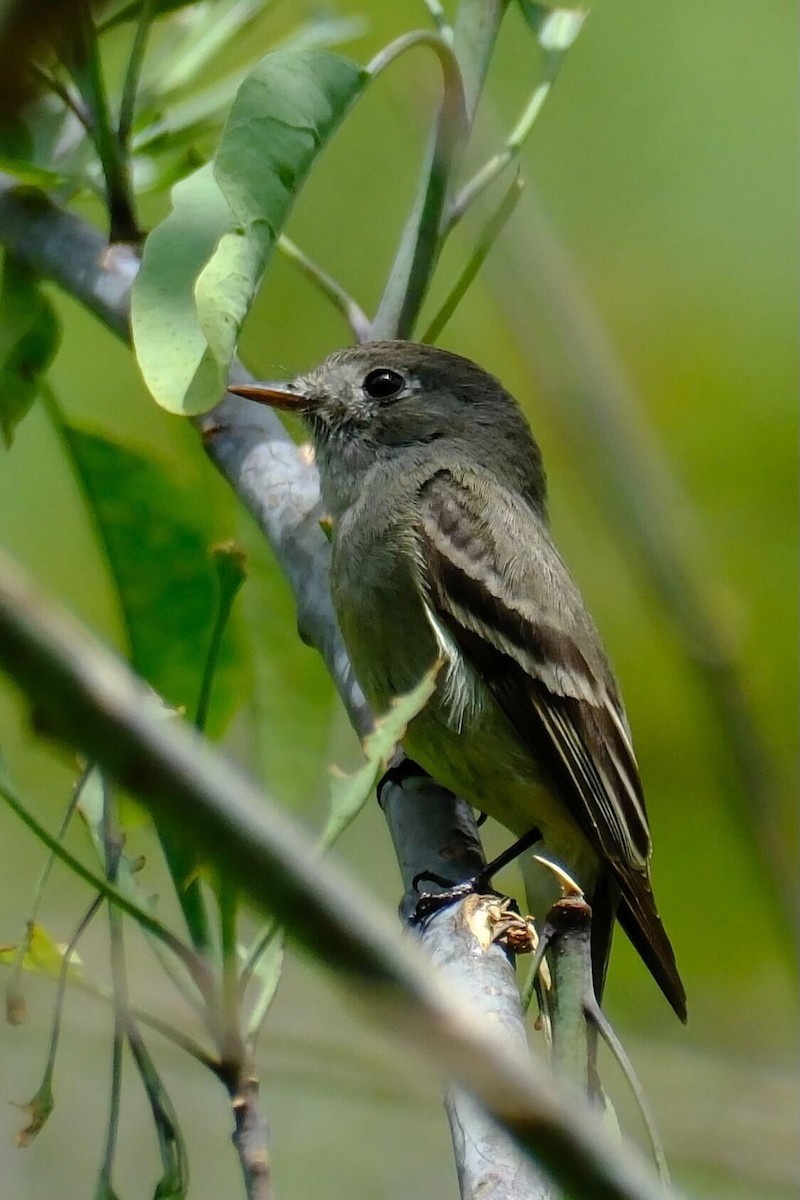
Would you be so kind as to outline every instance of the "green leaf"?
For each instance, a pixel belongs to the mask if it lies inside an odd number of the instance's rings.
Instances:
[[[205,732],[213,686],[215,683],[220,651],[224,643],[224,636],[235,600],[246,578],[245,551],[233,542],[226,542],[212,548],[211,555],[217,582],[217,603],[214,623],[209,643],[196,707],[195,724],[200,731]]]
[[[272,922],[265,927],[257,940],[255,949],[248,962],[248,978],[254,977],[256,981],[256,994],[251,1012],[247,1024],[247,1039],[251,1045],[255,1043],[277,992],[282,974],[285,954],[285,933]]]
[[[308,170],[367,81],[367,73],[350,60],[323,51],[279,51],[265,57],[242,84],[226,124],[214,162],[215,177],[238,223],[238,228],[223,238],[210,262],[198,278],[195,291],[199,322],[226,379],[241,325],[253,299],[270,254]]]
[[[383,770],[395,746],[402,740],[408,724],[424,707],[434,690],[440,664],[436,664],[423,677],[418,685],[410,692],[394,699],[388,712],[376,720],[372,730],[363,743],[366,763],[352,775],[332,774],[330,807],[327,821],[320,839],[322,849],[329,849],[360,812],[370,795],[377,778]]]
[[[0,297],[0,431],[7,448],[11,446],[15,428],[28,412],[38,392],[40,380],[54,358],[60,339],[60,325],[48,300],[39,288],[36,276],[8,254],[5,259]]]
[[[67,180],[78,182],[73,168],[76,158],[76,152],[87,140],[82,132],[75,132],[73,115],[67,112],[61,99],[47,90],[33,99],[26,107],[12,118],[0,123],[0,168],[23,183],[48,189],[58,186]],[[66,151],[64,134],[69,124],[71,149]]]
[[[193,711],[200,695],[206,729],[219,732],[240,702],[244,691],[244,663],[225,627],[234,596],[232,576],[243,569],[236,552],[208,551],[209,532],[194,500],[174,484],[158,464],[125,447],[65,424],[53,403],[50,407],[68,446],[115,583],[133,663],[139,673],[172,704]],[[159,837],[194,946],[206,950],[210,940],[209,923],[200,880],[196,876],[199,862],[182,835],[161,829]],[[101,808],[96,808],[94,826],[97,837]],[[220,598],[228,606],[220,616]]]
[[[367,74],[353,62],[329,53],[305,50],[276,52],[266,56],[242,83],[222,135],[212,169],[208,164],[173,189],[173,211],[147,240],[132,299],[132,327],[135,349],[145,381],[159,404],[172,412],[199,413],[215,405],[224,387],[240,329],[289,210],[313,162],[367,81]]]
[[[137,1026],[131,1022],[128,1031],[129,1044],[150,1108],[159,1149],[162,1173],[153,1193],[153,1200],[182,1200],[187,1195],[189,1184],[188,1156],[184,1140],[173,1104]]]
[[[222,237],[232,228],[233,216],[214,179],[213,166],[209,162],[172,189],[172,213],[147,237],[140,269],[132,291],[131,324],[134,347],[145,382],[158,403],[168,411],[180,413],[200,412],[220,399],[220,376],[198,321],[194,295],[194,283]]]
[[[118,596],[132,661],[136,670],[172,705],[194,708],[217,611],[218,581],[209,548],[210,533],[197,502],[171,479],[160,464],[127,447],[64,423],[61,428],[106,556]],[[241,678],[242,662],[229,635],[222,642],[216,668],[210,727],[219,731],[240,701],[243,686]]]

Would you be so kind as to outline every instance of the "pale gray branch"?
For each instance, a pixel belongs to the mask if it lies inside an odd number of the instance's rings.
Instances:
[[[455,884],[473,879],[486,864],[472,809],[406,762],[400,780],[381,784],[378,795],[388,823],[407,893],[401,910],[407,920],[414,915],[419,895],[412,882],[423,872],[432,872]],[[514,965],[497,943],[482,945],[468,916],[476,899],[471,897],[440,912],[426,924],[420,936],[426,951],[459,994],[469,994],[471,1008],[500,1030],[509,1046],[528,1056],[524,1019]],[[462,1200],[551,1200],[553,1193],[548,1182],[519,1153],[508,1133],[462,1088],[450,1088],[445,1103],[450,1127]],[[419,829],[427,831],[424,843],[420,838]]]

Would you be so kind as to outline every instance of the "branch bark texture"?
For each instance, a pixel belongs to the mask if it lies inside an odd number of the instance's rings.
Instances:
[[[391,834],[407,893],[400,911],[407,920],[414,915],[420,895],[413,882],[420,873],[431,872],[455,884],[474,879],[486,864],[472,808],[420,772],[410,770],[408,761],[400,779],[380,785],[379,797]],[[488,927],[479,897],[473,896],[446,908],[425,924],[420,936],[426,952],[458,994],[469,994],[472,1010],[501,1032],[508,1046],[526,1058],[529,1053],[518,984],[512,959],[487,936]],[[533,1164],[521,1157],[507,1131],[464,1089],[453,1086],[446,1095],[445,1106],[450,1127],[462,1200],[554,1200],[554,1192]],[[427,831],[424,841],[420,838],[419,829]]]

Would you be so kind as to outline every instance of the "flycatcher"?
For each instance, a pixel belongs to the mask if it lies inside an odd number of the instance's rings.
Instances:
[[[546,853],[562,862],[592,904],[595,987],[601,994],[615,914],[679,1017],[686,1018],[685,992],[652,893],[649,869],[651,843],[643,793],[624,708],[598,632],[548,530],[546,484],[540,451],[515,400],[496,379],[467,359],[429,346],[389,340],[341,350],[289,385],[261,384],[230,389],[241,395],[301,414],[312,430],[324,504],[333,521],[331,588],[338,620],[357,677],[376,712],[386,711],[392,698],[413,688],[438,657],[444,661],[433,697],[408,728],[403,749],[439,782],[520,836],[538,826]]]

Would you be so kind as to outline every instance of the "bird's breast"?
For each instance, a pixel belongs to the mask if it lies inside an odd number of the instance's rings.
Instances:
[[[331,577],[332,591],[340,627],[356,675],[375,713],[385,712],[394,698],[413,689],[437,659],[441,664],[432,698],[409,725],[403,744],[407,753],[442,784],[519,835],[538,824],[556,855],[569,863],[586,843],[546,774],[506,716],[478,671],[471,665],[429,603],[420,571],[409,524],[404,526],[395,515],[374,510],[366,520],[363,508],[344,515],[336,531]]]
[[[435,635],[426,617],[412,541],[401,524],[377,510],[366,520],[363,513],[346,513],[337,530],[332,563],[331,588],[340,628],[357,677],[376,713],[385,711],[394,697],[412,690],[437,659],[438,651]]]

